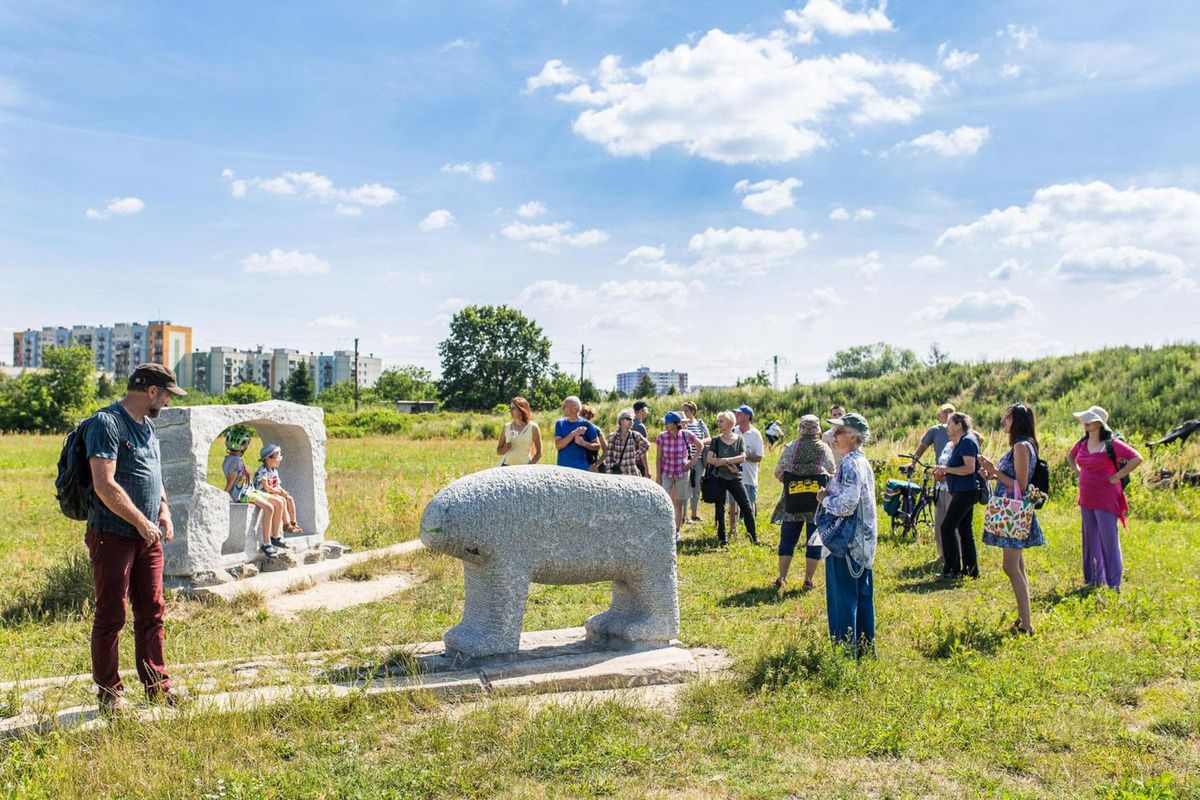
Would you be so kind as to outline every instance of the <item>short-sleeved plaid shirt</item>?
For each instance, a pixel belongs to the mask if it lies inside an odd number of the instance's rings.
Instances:
[[[630,430],[627,438],[622,439],[619,431],[610,435],[606,447],[606,464],[620,474],[633,475],[639,475],[638,463],[643,455],[649,450],[649,442],[645,437],[635,431]]]
[[[698,451],[701,446],[696,436],[688,430],[684,429],[673,437],[666,430],[659,434],[656,441],[662,466],[661,471],[661,477],[684,477],[689,473],[686,465],[689,455],[689,446],[695,446]]]

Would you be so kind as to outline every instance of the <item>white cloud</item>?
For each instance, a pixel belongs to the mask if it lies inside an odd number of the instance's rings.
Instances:
[[[1004,64],[999,71],[1000,76],[1004,78],[1018,78],[1023,72],[1023,67],[1013,64]]]
[[[1024,272],[1028,265],[1020,262],[1014,258],[1008,258],[987,273],[989,279],[995,280],[1006,281]]]
[[[854,53],[801,59],[792,51],[793,43],[780,36],[759,37],[729,34],[714,28],[693,45],[679,44],[630,69],[623,69],[614,55],[602,61],[593,81],[556,95],[562,101],[596,106],[582,111],[574,120],[574,132],[619,156],[648,155],[663,146],[678,146],[687,153],[723,163],[776,162],[791,161],[829,143],[824,129],[847,122],[856,125],[884,122],[909,122],[922,112],[921,103],[940,79],[934,71],[909,60],[876,61]]]
[[[310,324],[317,327],[340,328],[351,328],[358,324],[356,319],[338,314],[332,314],[319,317]]]
[[[431,212],[419,223],[419,228],[423,231],[428,232],[452,227],[457,224],[454,216],[449,210],[443,209],[439,209]]]
[[[916,314],[918,319],[940,323],[956,323],[969,327],[983,327],[1009,321],[1032,312],[1034,307],[1032,301],[1023,296],[1015,294],[1006,289],[988,291],[969,291],[957,297],[936,296],[926,308]]]
[[[576,305],[583,298],[584,293],[581,287],[555,280],[538,280],[524,288],[514,299],[513,304],[525,308],[540,306],[551,306],[555,308],[566,305]]]
[[[794,207],[795,203],[792,194],[793,190],[801,186],[803,182],[795,178],[788,178],[782,181],[769,179],[752,184],[747,180],[740,180],[734,187],[735,191],[746,195],[741,203],[744,208],[760,215],[771,216],[782,210]]]
[[[874,219],[877,213],[871,209],[861,208],[856,211],[854,216],[855,220],[869,221]]]
[[[760,274],[770,267],[786,260],[808,246],[805,234],[800,230],[792,228],[785,230],[748,229],[739,226],[729,229],[708,228],[702,233],[694,234],[689,240],[688,249],[697,259],[696,268],[702,271],[711,272],[729,270],[748,276]]]
[[[298,251],[284,251],[278,248],[274,248],[264,255],[255,253],[241,260],[243,271],[250,273],[263,273],[283,275],[316,275],[325,274],[330,271],[330,264],[311,253],[302,253]]]
[[[629,267],[634,269],[654,271],[669,277],[679,277],[687,273],[685,268],[667,260],[665,246],[657,246],[643,245],[633,249],[618,261],[620,265]]]
[[[478,42],[467,40],[460,37],[441,45],[440,51],[447,52],[457,50],[468,50],[473,49],[478,46]]]
[[[104,219],[113,216],[127,216],[139,213],[145,208],[145,204],[140,198],[130,196],[128,197],[114,198],[110,200],[103,210],[99,210],[92,208],[86,209],[85,218],[96,220]]]
[[[1012,41],[1018,50],[1022,50],[1027,49],[1028,45],[1038,40],[1039,36],[1039,32],[1037,26],[1026,27],[1010,23],[1003,29],[996,31],[997,38],[1007,38]]]
[[[937,130],[917,137],[906,143],[908,147],[947,157],[966,156],[976,154],[990,136],[989,127],[977,127],[961,126],[952,131]]]
[[[534,218],[540,216],[546,212],[546,207],[541,201],[529,201],[519,206],[516,212],[520,217],[528,219]]]
[[[993,249],[1023,250],[1031,256],[1027,265],[1005,263],[992,272],[1004,278],[1033,266],[1064,281],[1098,284],[1129,284],[1160,285],[1191,289],[1190,274],[1200,256],[1200,193],[1178,187],[1118,189],[1100,180],[1085,184],[1058,184],[1038,189],[1029,204],[993,210],[969,224],[950,227],[938,238],[938,246],[985,245]]]
[[[384,280],[386,284],[407,288],[413,286],[427,287],[433,285],[433,278],[427,273],[423,271],[397,270],[390,270],[384,273]]]
[[[544,87],[566,86],[580,83],[582,79],[559,59],[552,59],[547,61],[538,75],[529,77],[526,82],[526,92],[531,92]]]
[[[809,298],[819,304],[836,308],[844,307],[845,302],[837,291],[831,287],[825,287],[812,290],[809,294]]]
[[[411,334],[389,334],[385,333],[380,335],[380,338],[385,345],[393,346],[414,344],[418,343],[422,340],[422,336]]]
[[[796,38],[802,43],[813,43],[817,30],[844,37],[862,33],[886,32],[893,30],[892,22],[886,15],[887,0],[879,0],[878,6],[874,8],[865,5],[861,13],[846,10],[844,0],[808,0],[803,9],[785,11],[785,20],[797,29]]]
[[[877,275],[884,267],[879,251],[871,251],[863,255],[839,259],[834,263],[839,271],[857,270],[862,277],[869,280]]]
[[[917,257],[910,262],[910,266],[915,269],[925,271],[936,271],[941,269],[946,266],[946,262],[941,258],[935,255],[929,254]]]
[[[467,175],[472,179],[479,182],[488,183],[493,182],[496,178],[496,173],[499,163],[486,161],[474,162],[469,161],[458,163],[446,163],[441,168],[442,173],[461,174]]]
[[[269,194],[298,197],[325,203],[336,203],[337,212],[344,215],[356,216],[362,213],[359,206],[379,207],[391,204],[402,198],[394,189],[378,183],[368,183],[355,187],[337,187],[330,178],[312,171],[287,171],[273,178],[256,177],[247,179],[237,178],[233,170],[226,168],[220,173],[223,179],[229,182],[232,196],[239,198],[246,197],[251,190]]]
[[[943,69],[951,71],[960,71],[976,63],[980,59],[980,54],[954,49],[948,49],[948,43],[942,43],[938,48],[937,55],[940,65]]]
[[[444,299],[438,303],[437,307],[439,311],[450,313],[460,310],[470,304],[466,298],[456,296],[452,296]]]
[[[849,220],[851,217],[850,213],[843,207],[834,208],[830,215],[830,220],[841,221]]]
[[[1053,267],[1053,273],[1062,279],[1085,284],[1096,282],[1107,283],[1121,283],[1151,281],[1161,278],[1182,276],[1188,265],[1177,255],[1125,245],[1117,247],[1103,247],[1064,254]]]
[[[545,252],[555,252],[561,246],[586,247],[600,244],[608,240],[609,236],[607,232],[597,229],[590,229],[573,233],[574,222],[562,222],[539,224],[532,224],[514,221],[501,230],[501,234],[512,241],[524,242],[533,249]]]

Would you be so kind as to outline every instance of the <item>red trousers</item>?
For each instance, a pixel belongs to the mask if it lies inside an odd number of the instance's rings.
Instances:
[[[123,691],[118,665],[118,637],[126,621],[125,599],[128,595],[133,611],[136,667],[139,678],[150,697],[171,686],[164,666],[164,647],[163,552],[161,544],[148,545],[141,537],[135,539],[88,529],[85,539],[89,552],[96,596],[96,604],[91,639],[93,678],[102,696]]]

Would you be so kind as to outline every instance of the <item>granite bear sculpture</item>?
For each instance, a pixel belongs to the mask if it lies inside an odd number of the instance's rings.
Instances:
[[[666,642],[677,635],[679,624],[673,510],[667,494],[658,485],[643,478],[597,474],[552,466],[536,465],[494,468],[463,477],[441,490],[430,502],[422,515],[420,537],[428,549],[463,560],[466,596],[463,620],[444,634],[447,652],[468,657],[517,652],[529,583],[567,584],[612,580],[612,601],[609,609],[586,620],[588,638],[602,642]]]

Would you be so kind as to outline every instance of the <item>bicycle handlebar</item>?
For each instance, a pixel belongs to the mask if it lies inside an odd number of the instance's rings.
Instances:
[[[897,455],[898,458],[910,459],[916,464],[927,470],[931,470],[935,467],[918,459],[912,454],[906,454],[902,453]]]

